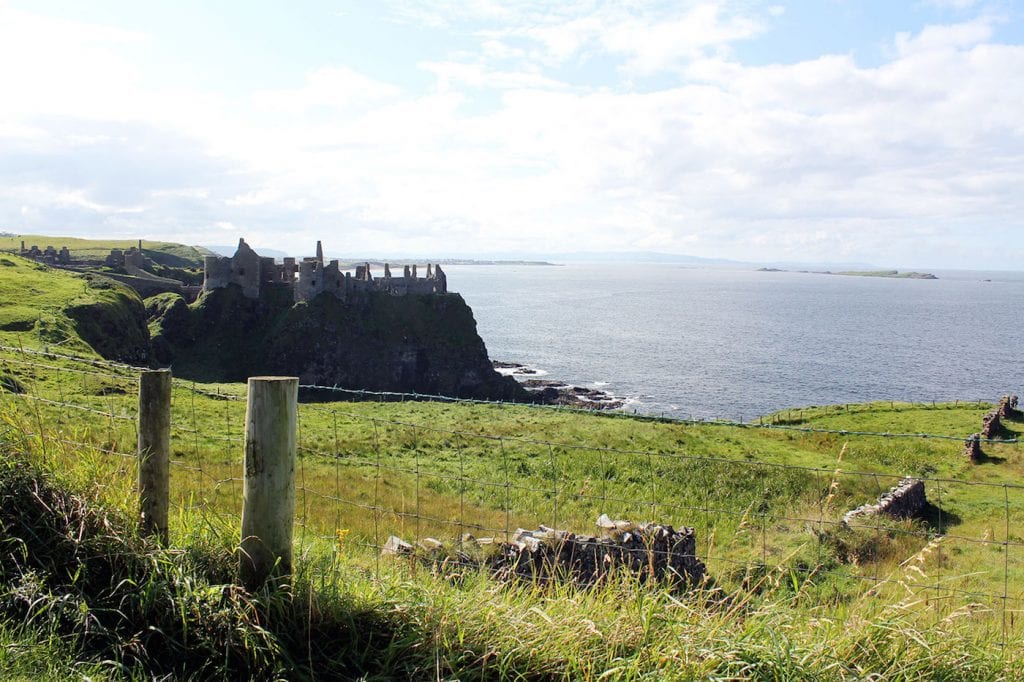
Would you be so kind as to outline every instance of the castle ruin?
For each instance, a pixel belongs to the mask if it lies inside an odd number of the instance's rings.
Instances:
[[[143,255],[142,246],[142,240],[140,239],[137,247],[133,246],[125,250],[114,248],[104,260],[104,265],[113,268],[123,268],[130,275],[142,276],[151,275],[147,271],[153,266],[152,261]]]
[[[273,257],[260,257],[243,239],[239,239],[239,246],[232,257],[208,256],[204,259],[205,273],[203,291],[209,291],[235,284],[241,287],[243,295],[249,298],[260,298],[265,285],[283,285],[292,288],[295,302],[309,301],[325,291],[344,301],[351,293],[378,291],[394,295],[447,293],[446,275],[439,265],[427,264],[425,276],[419,277],[416,265],[405,266],[401,276],[393,276],[389,264],[385,264],[383,276],[375,277],[370,273],[370,263],[357,266],[354,273],[341,270],[338,259],[324,263],[322,243],[318,240],[315,257],[306,257],[299,261],[291,257],[284,258],[282,263],[277,263]]]

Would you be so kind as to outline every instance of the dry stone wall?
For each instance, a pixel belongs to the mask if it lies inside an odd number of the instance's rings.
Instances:
[[[536,530],[518,529],[510,542],[497,542],[490,538],[478,539],[466,536],[462,545],[471,551],[452,552],[436,539],[428,538],[414,546],[392,535],[383,549],[384,554],[418,557],[436,565],[455,563],[485,567],[497,578],[503,580],[524,579],[534,581],[564,581],[584,586],[597,584],[612,575],[624,572],[635,576],[642,582],[653,580],[681,585],[697,585],[705,580],[705,567],[696,555],[696,538],[693,528],[676,529],[668,525],[614,521],[603,515],[598,521],[600,536],[581,535],[542,526]]]
[[[877,503],[862,505],[846,513],[841,522],[847,526],[860,520],[874,516],[883,515],[895,518],[915,518],[921,516],[927,505],[924,482],[920,479],[910,477],[906,477],[894,486],[887,492],[881,495]]]
[[[996,409],[1001,419],[1019,420],[1024,416],[1018,409],[1018,396],[1014,395],[1004,395],[1001,399]]]
[[[970,463],[975,464],[979,462],[984,457],[980,444],[981,434],[976,433],[969,436],[964,443],[963,455]]]
[[[1000,414],[997,408],[983,416],[982,427],[980,434],[984,439],[992,439],[1000,432],[1001,424]]]
[[[976,464],[984,458],[984,454],[981,448],[981,439],[988,440],[998,438],[1003,430],[1002,420],[1021,420],[1024,415],[1018,408],[1018,395],[1004,395],[995,408],[984,416],[982,422],[982,430],[978,433],[968,436],[964,443],[963,455],[971,464]]]

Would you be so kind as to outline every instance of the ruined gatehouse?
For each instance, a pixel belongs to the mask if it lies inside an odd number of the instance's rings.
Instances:
[[[378,291],[394,295],[447,293],[446,276],[440,265],[427,264],[425,276],[420,277],[416,265],[405,265],[400,276],[393,275],[389,264],[384,264],[383,276],[372,276],[369,263],[357,266],[354,273],[342,270],[338,260],[324,261],[322,242],[317,242],[316,255],[298,260],[289,256],[278,264],[273,257],[260,257],[243,239],[239,239],[239,245],[234,255],[229,257],[207,256],[204,260],[205,272],[203,290],[209,291],[235,284],[241,287],[243,296],[259,299],[265,286],[282,285],[292,288],[295,302],[308,301],[325,292],[345,301],[352,293]]]

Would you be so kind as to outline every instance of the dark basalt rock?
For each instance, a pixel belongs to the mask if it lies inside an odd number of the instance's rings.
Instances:
[[[344,301],[324,293],[308,302],[294,303],[289,289],[277,291],[269,284],[259,299],[246,298],[235,284],[205,293],[189,310],[185,320],[176,315],[160,328],[165,361],[174,363],[176,376],[212,381],[236,381],[263,374],[298,376],[302,384],[381,392],[404,392],[492,400],[530,401],[530,395],[512,377],[504,377],[494,370],[470,309],[458,293],[396,296],[373,292]]]

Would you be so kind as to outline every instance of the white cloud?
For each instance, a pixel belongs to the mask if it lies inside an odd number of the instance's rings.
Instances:
[[[737,41],[752,37],[763,30],[757,21],[745,16],[722,17],[719,6],[712,4],[702,4],[675,18],[646,17],[634,18],[604,28],[601,37],[601,44],[611,52],[627,56],[627,70],[648,74],[674,66],[685,60],[699,58],[708,50],[720,50]]]
[[[497,3],[464,0],[451,2],[400,3],[393,7],[394,15],[403,21],[434,27],[462,26],[482,37],[481,56],[489,60],[519,59],[521,64],[553,66],[584,62],[593,57],[610,54],[623,59],[627,70],[644,74],[675,67],[681,62],[706,53],[719,53],[738,41],[750,38],[765,30],[758,19],[742,7],[736,11],[728,11],[730,3],[711,0],[682,0],[678,2],[659,2],[652,0],[638,0],[628,3],[579,0],[556,3],[540,2]],[[765,10],[768,15],[777,16],[781,7],[773,6]],[[511,47],[510,41],[525,43],[524,47]]]
[[[992,36],[994,19],[990,17],[982,17],[969,22],[951,25],[928,26],[915,35],[907,32],[897,34],[895,42],[899,54],[903,56],[917,53],[940,50],[946,50],[971,47],[987,40]]]
[[[306,114],[315,107],[325,107],[338,111],[342,111],[361,108],[394,98],[401,93],[396,86],[373,79],[344,66],[335,66],[318,69],[307,76],[305,85],[301,88],[281,90],[267,90],[254,93],[252,99],[258,107],[281,112],[294,116]]]
[[[442,92],[448,92],[466,86],[476,89],[483,88],[498,90],[521,89],[564,89],[566,84],[538,73],[522,71],[504,71],[489,68],[482,64],[449,62],[426,62],[419,65],[420,68],[435,75],[438,89]]]
[[[508,250],[653,249],[745,258],[844,258],[893,262],[925,254],[951,266],[980,230],[1019,227],[1024,201],[1024,46],[993,44],[993,21],[981,19],[893,37],[891,59],[876,68],[864,68],[848,55],[827,55],[789,65],[748,66],[730,57],[728,46],[764,30],[756,17],[727,11],[723,5],[688,3],[682,9],[584,2],[568,4],[473,5],[470,11],[496,24],[477,31],[479,51],[462,57],[409,64],[435,76],[427,92],[404,89],[340,64],[315,67],[288,87],[243,96],[165,88],[147,80],[133,50],[147,38],[102,27],[55,23],[73,47],[65,52],[46,35],[51,21],[17,14],[24,37],[3,32],[42,59],[40,71],[0,72],[0,83],[10,96],[0,101],[0,224],[43,230],[67,225],[109,233],[164,229],[167,238],[204,242],[213,234],[244,230],[251,243],[286,249],[321,238],[350,253],[449,253]],[[616,80],[590,87],[565,81],[561,68],[595,56],[615,57],[628,74],[674,73],[661,87],[642,93]],[[438,9],[439,25],[461,19]]]
[[[963,11],[968,10],[983,4],[988,0],[924,0],[923,4],[945,9],[951,9],[959,11]]]
[[[46,18],[9,9],[0,4],[0,65],[0,89],[5,95],[0,101],[0,116],[27,113],[66,114],[70,109],[85,115],[116,116],[117,104],[125,102],[118,89],[125,83],[138,83],[142,72],[121,52],[145,42],[144,35],[112,27]]]

